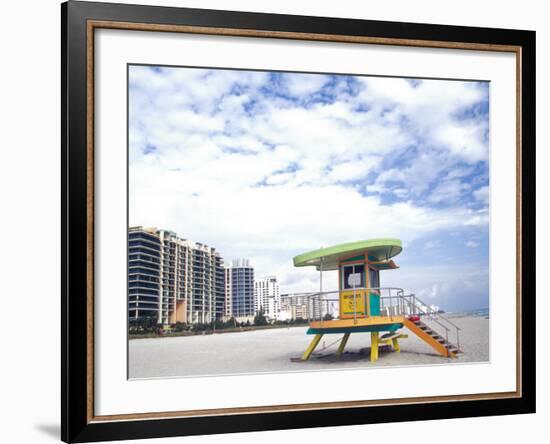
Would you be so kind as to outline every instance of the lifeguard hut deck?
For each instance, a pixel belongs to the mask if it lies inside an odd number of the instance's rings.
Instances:
[[[307,298],[310,321],[307,334],[315,336],[300,359],[308,361],[324,334],[343,334],[336,355],[341,356],[352,333],[371,333],[371,361],[376,361],[378,357],[379,345],[384,344],[391,346],[394,351],[400,352],[399,340],[408,337],[399,330],[405,327],[445,357],[455,357],[459,351],[459,327],[438,312],[433,311],[413,294],[405,294],[402,288],[380,287],[380,271],[398,268],[392,258],[402,252],[402,242],[397,239],[374,239],[342,244],[305,253],[293,258],[296,267],[313,266],[320,272],[320,289],[318,293],[299,294]],[[323,271],[338,270],[338,291],[323,291]],[[438,333],[423,320],[430,318],[429,325],[438,324],[443,334]],[[456,345],[449,341],[449,331],[456,332]],[[338,305],[338,314],[334,319],[330,308]]]

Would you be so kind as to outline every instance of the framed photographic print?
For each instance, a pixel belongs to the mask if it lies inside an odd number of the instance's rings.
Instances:
[[[69,1],[62,5],[62,254],[62,440],[79,442],[525,413],[535,412],[535,32],[526,31]]]

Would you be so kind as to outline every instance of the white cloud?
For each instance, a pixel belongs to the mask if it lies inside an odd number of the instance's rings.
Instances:
[[[448,181],[441,182],[434,188],[429,197],[428,200],[433,203],[451,203],[458,199],[462,196],[465,191],[469,190],[469,185],[464,183],[459,180],[452,180]]]
[[[399,122],[407,128],[411,142],[417,146],[423,144],[409,166],[403,167],[401,180],[415,193],[421,193],[445,171],[452,167],[457,169],[455,177],[460,174],[467,175],[469,168],[455,166],[457,162],[475,163],[488,160],[488,144],[486,135],[488,130],[488,119],[484,117],[460,118],[460,112],[487,99],[488,91],[486,84],[471,82],[443,81],[422,81],[415,87],[409,82],[403,79],[385,78],[362,78],[363,89],[355,101],[367,101],[373,105],[373,112],[384,113],[384,118],[388,121]],[[385,177],[379,177],[377,184],[382,190],[386,189],[384,182]]]
[[[380,162],[381,158],[373,156],[368,156],[366,157],[352,160],[334,165],[328,175],[328,179],[336,182],[341,181],[352,181],[366,177],[370,171],[377,167]]]
[[[446,311],[457,311],[475,308],[485,308],[489,306],[489,289],[488,268],[482,263],[465,263],[467,264],[433,265],[428,267],[414,266],[387,271],[381,273],[381,281],[384,286],[404,287],[406,293],[413,293],[421,300],[427,304],[435,303],[442,309]]]
[[[294,96],[307,96],[319,91],[330,79],[327,75],[314,75],[292,74],[286,74],[284,78],[285,85],[289,93]]]
[[[489,203],[489,187],[487,186],[483,186],[473,192],[473,196],[482,203],[487,204]]]

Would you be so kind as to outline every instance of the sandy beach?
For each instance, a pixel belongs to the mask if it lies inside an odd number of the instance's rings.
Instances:
[[[394,366],[469,363],[489,361],[489,319],[479,316],[464,316],[456,315],[449,318],[460,327],[460,347],[463,352],[457,359],[444,358],[413,334],[402,328],[402,333],[408,333],[410,337],[401,340],[401,353],[380,349],[379,361],[370,363],[370,333],[352,334],[346,348],[346,352],[339,358],[334,355],[341,335],[325,335],[311,359],[306,362],[294,362],[290,359],[300,357],[313,336],[306,335],[307,327],[299,327],[197,336],[138,339],[131,340],[129,344],[129,378],[175,377],[239,374],[248,373],[284,372],[381,366]],[[449,340],[455,342],[455,332],[449,332]],[[436,331],[443,333],[443,329],[435,324],[431,324]]]

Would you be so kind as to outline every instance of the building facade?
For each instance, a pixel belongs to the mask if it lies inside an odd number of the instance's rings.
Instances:
[[[255,312],[257,313],[261,310],[268,319],[273,320],[279,320],[280,317],[281,305],[279,285],[275,276],[268,276],[254,282],[254,296]]]
[[[323,316],[329,315],[334,316],[338,311],[338,304],[334,302],[323,300],[320,302],[316,299],[309,298],[305,295],[299,295],[285,294],[280,296],[280,305],[279,320],[298,320],[319,319]]]
[[[280,320],[309,320],[312,316],[312,309],[311,304],[307,303],[309,302],[307,297],[303,296],[283,295],[281,298],[281,303]]]
[[[157,319],[159,315],[160,299],[161,255],[161,243],[158,233],[153,229],[144,229],[140,227],[134,227],[129,229],[128,238],[128,301],[129,319],[135,319],[149,317]]]
[[[158,324],[173,324],[177,322],[194,323],[209,323],[224,316],[225,280],[223,259],[214,248],[179,237],[175,232],[151,228],[131,227],[129,233],[129,316],[140,317],[144,311],[142,300],[145,296],[143,292],[147,291],[148,312],[155,312]],[[135,256],[145,256],[149,265],[153,264],[159,266],[145,269],[143,265],[144,259]],[[132,282],[140,285],[134,288]],[[158,274],[150,274],[155,270]]]
[[[254,269],[250,265],[249,261],[245,259],[241,259],[232,261],[231,266],[226,268],[225,273],[226,286],[225,301],[225,310],[226,316],[232,316],[236,318],[246,317],[255,315],[254,293]]]

